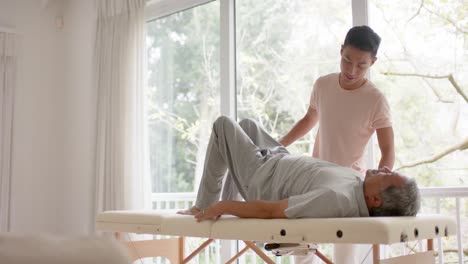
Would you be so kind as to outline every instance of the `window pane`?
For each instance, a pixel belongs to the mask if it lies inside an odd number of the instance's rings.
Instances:
[[[214,119],[220,114],[219,93],[219,2],[213,2],[147,23],[148,90],[147,95],[150,107],[148,112],[152,187],[153,192],[192,192],[201,174],[205,152]]]
[[[237,0],[236,4],[237,64],[237,105],[239,118],[252,118],[258,121],[276,138],[287,133],[294,123],[305,114],[308,106],[313,83],[319,76],[330,73],[339,71],[340,53],[340,47],[347,31],[352,26],[351,11],[351,2],[342,0],[324,1],[298,0],[286,1],[268,0],[264,1],[246,0]],[[290,148],[291,151],[312,153],[314,133],[309,133],[308,137],[301,139]]]
[[[468,151],[455,151],[445,155],[444,151],[463,148],[458,144],[465,142],[465,149],[468,145],[468,80],[468,61],[467,28],[468,6],[465,0],[438,0],[434,1],[404,0],[387,1],[383,0],[369,0],[371,26],[383,37],[377,63],[372,69],[372,79],[386,95],[391,105],[394,123],[396,151],[396,161],[395,168],[409,166],[401,172],[416,177],[421,186],[466,185],[468,178]],[[443,77],[449,75],[453,76],[453,80]]]

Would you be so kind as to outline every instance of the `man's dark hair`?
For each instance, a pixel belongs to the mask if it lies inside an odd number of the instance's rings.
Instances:
[[[375,33],[370,27],[363,25],[365,26],[356,26],[350,29],[347,34],[344,41],[344,47],[349,45],[363,51],[371,52],[373,56],[376,56],[381,40],[377,33]]]

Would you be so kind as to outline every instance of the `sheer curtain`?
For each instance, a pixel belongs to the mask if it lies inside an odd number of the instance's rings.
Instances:
[[[15,86],[16,70],[16,59],[15,48],[16,36],[12,33],[2,32],[0,31],[0,152],[0,231],[9,231],[10,225],[9,221],[10,217],[10,206],[11,166],[12,140],[13,107]]]
[[[95,78],[98,95],[96,157],[96,212],[108,210],[137,209],[149,208],[151,204],[150,199],[150,188],[149,167],[144,87],[145,83],[144,75],[145,33],[144,0],[97,0],[98,17],[95,50]]]

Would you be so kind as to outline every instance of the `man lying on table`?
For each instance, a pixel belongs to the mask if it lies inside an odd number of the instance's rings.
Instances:
[[[243,218],[322,218],[345,217],[390,216],[415,216],[420,208],[420,194],[415,180],[391,171],[386,168],[367,171],[363,182],[359,172],[307,156],[298,156],[292,155],[253,121],[248,119],[242,121],[238,124],[230,118],[221,116],[214,122],[211,136],[206,155],[204,170],[200,184],[195,205],[190,209],[177,212],[181,214],[192,214],[200,221],[219,217],[225,213]],[[223,179],[228,169],[244,201],[219,201]]]

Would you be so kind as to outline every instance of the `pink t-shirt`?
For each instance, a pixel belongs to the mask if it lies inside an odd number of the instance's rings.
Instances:
[[[319,123],[319,132],[315,142],[319,144],[318,152],[315,157],[324,160],[362,172],[366,169],[366,161],[363,159],[368,141],[376,129],[388,127],[392,126],[389,104],[383,94],[369,81],[359,88],[354,90],[344,90],[339,84],[339,73],[333,73],[319,78],[315,83],[310,100],[310,106],[317,111]]]

